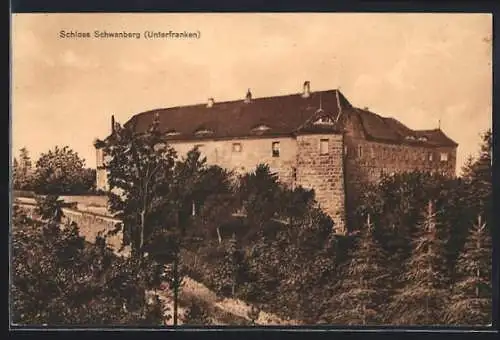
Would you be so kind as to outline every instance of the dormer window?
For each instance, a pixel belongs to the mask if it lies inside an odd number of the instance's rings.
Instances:
[[[180,135],[180,133],[174,130],[170,130],[166,132],[165,135],[165,136],[170,137],[176,136]]]
[[[313,124],[318,125],[332,125],[334,124],[333,120],[329,117],[325,117],[327,116],[323,117],[322,117],[316,120]]]
[[[195,136],[199,136],[199,137],[211,135],[214,133],[212,130],[206,129],[200,129],[195,132]]]
[[[258,133],[262,133],[266,131],[270,130],[270,127],[266,125],[262,124],[263,125],[259,125],[252,129],[252,132]]]
[[[422,136],[418,138],[418,140],[424,142],[428,141],[428,138],[424,136]]]
[[[408,136],[406,136],[405,139],[411,141],[415,140],[416,138],[414,136],[410,135]]]

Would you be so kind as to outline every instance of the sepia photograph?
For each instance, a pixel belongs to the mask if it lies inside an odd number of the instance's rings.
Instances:
[[[11,327],[148,328],[343,326],[443,327],[488,327],[492,325],[492,195],[492,15],[484,13],[44,13],[11,15],[11,104],[9,313]]]

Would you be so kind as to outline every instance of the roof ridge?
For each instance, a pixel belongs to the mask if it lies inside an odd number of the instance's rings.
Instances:
[[[191,104],[171,106],[152,109],[138,113],[137,113],[132,117],[138,116],[144,114],[148,114],[152,113],[156,111],[165,110],[171,110],[183,108],[192,108],[202,106],[206,106],[206,103],[197,103],[195,104]],[[277,99],[287,97],[297,96],[301,96],[301,91],[296,93],[292,93],[280,95],[260,97],[252,97],[252,101],[260,100],[273,99]],[[347,102],[348,102],[347,98],[345,97],[339,89],[329,89],[327,90],[311,91],[311,95],[317,94],[328,93],[330,92],[335,93],[337,92],[342,95]],[[214,101],[214,106],[224,104],[229,104],[236,103],[244,101],[244,97],[243,99],[238,99],[216,102],[218,101]]]

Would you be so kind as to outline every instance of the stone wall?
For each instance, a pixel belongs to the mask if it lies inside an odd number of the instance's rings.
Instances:
[[[365,190],[366,184],[371,183],[376,183],[384,173],[390,175],[405,172],[411,172],[415,170],[429,172],[439,172],[451,177],[455,175],[456,167],[456,148],[445,147],[437,148],[397,144],[392,144],[369,141],[363,139],[351,138],[347,137],[345,143],[346,200],[346,210],[352,213],[358,202],[359,195]],[[441,153],[446,153],[447,161],[441,159]]]
[[[397,144],[392,144],[368,141],[362,139],[346,138],[346,170],[350,175],[350,179],[358,178],[372,182],[378,180],[382,173],[388,174],[414,171],[416,170],[442,173],[448,176],[454,176],[456,165],[456,148],[444,147],[437,148]],[[446,153],[446,160],[441,158],[441,153]]]
[[[296,160],[296,141],[292,138],[261,138],[257,139],[236,139],[220,141],[205,141],[176,143],[172,145],[180,157],[184,157],[195,145],[198,145],[201,155],[207,158],[207,164],[213,165],[217,165],[235,172],[241,174],[255,170],[256,166],[261,163],[269,164],[270,170],[277,173],[281,182],[289,184],[292,178],[292,173],[291,169],[295,166]],[[272,146],[274,142],[279,142],[280,148],[279,157],[273,157],[272,150]],[[240,149],[239,153],[235,150],[238,146],[234,144],[239,144]]]
[[[63,224],[74,222],[78,225],[80,234],[87,241],[91,243],[95,243],[96,236],[101,232],[104,236],[110,231],[114,230],[117,225],[122,221],[108,216],[104,216],[89,212],[83,212],[75,209],[63,208],[63,216],[62,220]],[[119,255],[125,255],[128,253],[128,249],[119,252],[122,244],[122,234],[121,232],[107,237],[107,244],[113,251]],[[24,201],[21,203],[14,203],[27,211],[29,217],[36,219],[40,217],[35,214],[35,204]]]
[[[343,157],[343,136],[339,134],[337,135],[328,134],[326,135],[303,135],[297,137],[298,152],[297,155],[297,168],[296,172],[297,184],[307,188],[312,188],[315,190],[316,198],[322,209],[334,219],[336,231],[339,233],[345,233],[345,197],[344,180]],[[322,140],[328,141],[327,152],[323,154],[320,151],[320,144]]]
[[[281,181],[286,184],[291,184],[292,178],[292,168],[295,167],[296,159],[296,148],[297,144],[295,138],[269,138],[248,139],[212,140],[186,142],[171,142],[171,146],[177,151],[179,158],[185,157],[187,153],[197,145],[202,156],[207,158],[207,164],[220,166],[240,174],[254,170],[259,163],[263,163],[268,164],[272,171],[277,173]],[[97,188],[105,190],[107,183],[105,170],[97,169]],[[279,157],[273,157],[272,150],[272,146],[274,142],[279,142],[280,146]],[[99,156],[104,157],[101,152],[97,152]],[[240,151],[235,151],[239,148]]]
[[[88,212],[84,212],[73,209],[63,208],[63,222],[74,222],[78,225],[80,233],[88,242],[94,243],[97,236],[100,232],[104,235],[113,230],[122,223],[121,220]],[[122,245],[123,234],[121,232],[116,235],[110,236],[107,237],[107,243],[113,251],[118,251]]]

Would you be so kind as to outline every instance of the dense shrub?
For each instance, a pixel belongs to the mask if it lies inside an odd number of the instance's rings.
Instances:
[[[36,163],[36,167],[33,180],[33,187],[36,192],[40,194],[56,194],[60,195],[69,194],[79,194],[91,192],[95,185],[96,171],[93,169],[85,168],[85,161],[80,158],[78,154],[66,146],[62,148],[56,146],[54,149],[42,154]]]
[[[22,325],[83,325],[87,326],[110,325],[163,325],[163,318],[159,304],[147,304],[145,291],[157,284],[156,279],[158,271],[154,264],[150,263],[147,270],[132,259],[117,258],[106,246],[104,239],[98,238],[95,244],[86,243],[79,235],[77,226],[73,224],[62,228],[56,223],[42,223],[31,220],[19,209],[15,207],[12,228],[13,235],[12,254],[12,304],[13,322]]]

